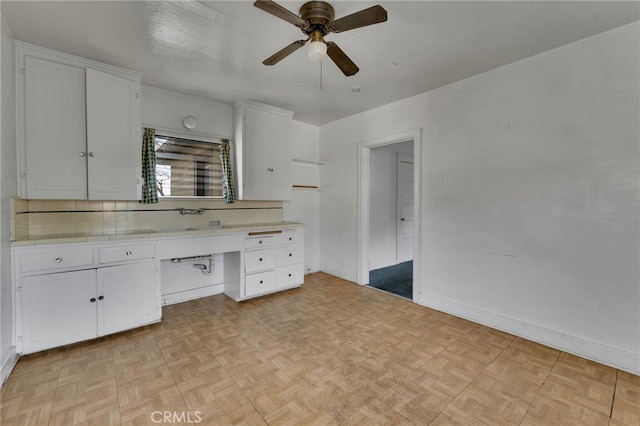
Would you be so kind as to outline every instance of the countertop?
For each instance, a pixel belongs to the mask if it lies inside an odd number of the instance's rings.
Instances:
[[[115,240],[129,240],[151,238],[161,238],[181,236],[201,236],[223,234],[258,231],[279,230],[290,228],[295,228],[304,227],[304,224],[295,222],[274,222],[272,223],[264,223],[233,225],[217,227],[196,227],[184,229],[147,229],[131,230],[127,232],[108,234],[104,234],[78,233],[74,234],[40,235],[14,241],[10,244],[14,247],[51,244],[106,241]]]

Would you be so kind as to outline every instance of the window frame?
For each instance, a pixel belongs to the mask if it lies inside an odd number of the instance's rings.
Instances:
[[[221,145],[224,139],[231,140],[231,139],[203,133],[193,132],[184,132],[157,127],[151,126],[144,126],[147,127],[153,127],[155,130],[155,138],[164,137],[196,141],[197,142],[210,143],[216,145]],[[165,196],[158,193],[158,200],[178,200],[182,199],[189,200],[213,200],[224,199],[224,195],[216,196],[175,196],[173,195]]]

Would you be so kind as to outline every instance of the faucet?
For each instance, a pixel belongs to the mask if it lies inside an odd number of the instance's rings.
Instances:
[[[175,209],[182,215],[195,215],[195,214],[199,215],[203,215],[206,209],[202,208],[195,209],[179,208]]]

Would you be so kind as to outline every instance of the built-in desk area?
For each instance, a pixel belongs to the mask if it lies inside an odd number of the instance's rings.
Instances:
[[[96,236],[70,235],[14,242],[12,247],[13,279],[16,298],[16,337],[18,353],[30,353],[97,337],[160,321],[162,305],[223,292],[237,302],[300,286],[304,279],[304,228],[302,224],[284,222],[208,229],[167,230]],[[195,268],[192,263],[182,270],[217,279],[214,284],[166,294],[163,290],[163,269],[178,265],[181,259],[215,258],[215,263]],[[178,283],[190,283],[190,277],[179,275],[180,269],[173,269],[173,280]]]

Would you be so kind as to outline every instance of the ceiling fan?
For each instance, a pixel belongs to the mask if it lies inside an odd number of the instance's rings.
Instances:
[[[260,9],[292,24],[299,28],[309,38],[295,41],[262,62],[266,65],[274,65],[309,42],[308,51],[309,58],[313,60],[320,59],[327,54],[347,77],[356,74],[359,70],[355,63],[332,41],[325,42],[324,36],[331,32],[337,33],[387,21],[387,11],[379,5],[373,6],[338,19],[334,21],[334,9],[329,3],[322,1],[309,1],[301,6],[298,16],[271,0],[258,0],[253,4]]]

